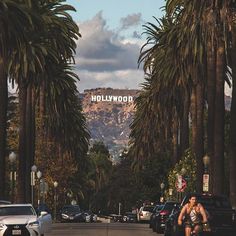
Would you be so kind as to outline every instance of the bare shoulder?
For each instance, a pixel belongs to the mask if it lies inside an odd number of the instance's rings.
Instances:
[[[198,203],[197,207],[201,210],[204,210],[204,208],[202,204]]]
[[[182,210],[186,210],[188,207],[188,203],[183,206]]]
[[[203,208],[203,205],[200,203],[199,202],[197,206],[200,208]]]

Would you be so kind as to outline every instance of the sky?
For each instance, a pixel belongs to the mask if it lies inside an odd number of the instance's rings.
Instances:
[[[74,20],[78,24],[82,37],[77,42],[77,47],[75,57],[75,71],[78,75],[80,79],[78,86],[79,91],[82,92],[86,89],[111,87],[117,89],[141,89],[141,83],[144,82],[144,74],[142,68],[138,68],[138,63],[137,63],[141,48],[146,41],[146,35],[142,34],[144,30],[143,26],[148,22],[155,23],[153,16],[160,18],[164,13],[162,8],[166,0],[79,0],[67,0],[66,2],[75,8],[77,12],[70,12]]]

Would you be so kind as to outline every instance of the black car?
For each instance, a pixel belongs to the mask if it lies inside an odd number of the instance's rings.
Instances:
[[[122,222],[131,223],[136,223],[137,221],[137,214],[135,213],[129,212],[127,212],[123,215]]]
[[[229,200],[227,197],[223,196],[207,194],[194,194],[197,196],[198,202],[202,204],[206,211],[207,212],[209,228],[210,232],[202,232],[201,235],[204,236],[212,235],[223,236],[236,236],[236,213],[232,208]],[[183,200],[179,207],[175,207],[166,222],[165,230],[164,235],[167,236],[184,236],[184,226],[178,226],[178,217],[182,208],[188,201],[190,195],[186,195]]]
[[[60,214],[61,220],[61,222],[84,222],[84,217],[83,213],[78,205],[67,205],[63,207]]]
[[[163,204],[159,204],[155,206],[150,217],[149,228],[153,228],[153,222],[155,215],[159,213],[159,211],[165,206]]]
[[[152,228],[154,232],[161,233],[163,233],[165,228],[165,224],[167,219],[171,213],[173,208],[178,204],[178,202],[172,201],[167,201],[164,205],[162,209],[156,214],[155,215],[153,219],[153,225],[152,223],[153,228]]]
[[[86,211],[84,211],[83,214],[83,218],[84,222],[90,223],[88,222],[96,222],[97,220],[97,215],[92,212],[93,211],[88,210]]]

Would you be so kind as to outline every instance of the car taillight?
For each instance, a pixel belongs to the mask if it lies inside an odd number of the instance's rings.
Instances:
[[[169,214],[169,211],[167,210],[162,210],[161,212],[160,210],[160,215],[165,215]]]

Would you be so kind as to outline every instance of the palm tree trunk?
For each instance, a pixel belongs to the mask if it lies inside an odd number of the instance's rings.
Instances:
[[[35,144],[36,140],[36,113],[35,115],[36,111],[36,93],[34,88],[32,88],[32,120],[31,125],[32,123],[31,137],[32,145],[31,152],[32,164],[36,163],[35,162],[35,150],[36,142]]]
[[[19,83],[19,110],[20,114],[19,115],[20,117],[19,122],[20,120],[19,131],[19,149],[18,147],[19,155],[19,167],[17,193],[18,191],[17,202],[23,203],[21,202],[26,202],[26,182],[27,172],[26,165],[27,167],[26,150],[26,131],[25,127],[26,123],[25,124],[26,109],[27,89],[26,85],[21,81]]]
[[[178,119],[176,118],[172,120],[173,124],[172,127],[173,139],[172,137],[173,143],[173,159],[174,163],[177,163],[178,162],[180,158],[178,154],[178,128],[179,130]],[[174,117],[175,117],[178,115],[175,113]]]
[[[229,145],[230,173],[230,199],[233,207],[236,208],[236,121],[236,71],[236,64],[232,63],[232,99],[231,103],[230,120],[230,130]],[[236,61],[236,26],[232,26],[232,52],[231,56],[232,62]]]
[[[5,70],[6,67],[5,67],[3,58],[0,54],[0,105],[0,155],[0,199],[4,199],[6,194],[5,190],[6,184],[5,174],[6,164],[6,139],[7,109],[8,92],[7,79],[7,74]]]
[[[207,111],[207,153],[208,155],[211,159],[213,161],[214,153],[214,126],[215,106],[215,87],[216,69],[216,65],[215,46],[214,48],[212,44],[209,40],[207,47],[208,45],[207,52],[207,103],[208,107]],[[214,178],[211,178],[210,183],[210,192],[212,192]],[[210,166],[210,176],[213,176],[213,162]]]
[[[180,156],[182,156],[183,155],[185,150],[189,148],[189,116],[190,102],[189,93],[186,89],[185,92],[184,101],[183,110],[183,114],[182,118],[180,122]]]
[[[194,154],[196,158],[197,167],[196,170],[196,188],[198,192],[202,192],[202,171],[203,173],[202,159],[204,152],[204,145],[203,138],[204,132],[203,121],[204,101],[204,93],[202,84],[199,82],[197,85],[193,86],[191,98],[191,108],[192,128],[192,147]]]
[[[224,97],[224,89],[225,67],[225,54],[224,41],[220,39],[219,41],[219,45],[217,49],[216,73],[216,86],[215,107],[215,111],[214,134],[214,161],[213,163],[214,173],[213,194],[223,194],[224,190],[224,116],[225,112]]]
[[[202,185],[203,167],[202,160],[204,153],[204,86],[202,82],[201,81],[197,84],[196,88],[197,102],[196,101],[197,116],[196,143],[196,149],[195,151],[196,155],[197,171],[196,169],[197,183],[197,191],[200,192],[202,191]]]
[[[196,88],[197,87],[193,86],[191,96],[191,114],[192,130],[192,149],[195,156],[196,154],[196,147],[197,149],[196,145],[197,131],[197,110],[196,99],[197,101],[196,94]]]
[[[40,85],[39,101],[39,114],[40,122],[42,122],[41,127],[42,125],[42,130],[44,126],[45,108],[45,94],[46,90],[45,85],[46,87],[45,82],[43,79]]]
[[[33,164],[33,153],[32,155],[33,149],[33,145],[32,134],[33,130],[32,123],[33,125],[32,116],[32,86],[30,83],[27,87],[27,91],[26,106],[25,124],[26,134],[26,157],[25,155],[26,161],[26,165],[25,169],[26,169],[25,175],[26,177],[25,181],[26,183],[26,192],[25,194],[26,198],[26,202],[30,202],[31,190],[31,181],[30,171]]]

